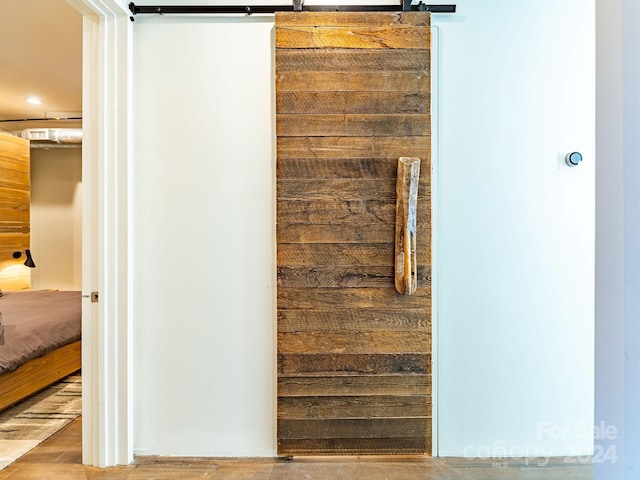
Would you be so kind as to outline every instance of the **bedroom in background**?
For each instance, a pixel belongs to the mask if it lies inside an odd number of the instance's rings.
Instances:
[[[55,404],[64,409],[69,421],[80,414],[80,376],[73,377],[74,395],[67,395],[71,411],[62,406],[58,392],[70,384],[67,375],[80,370],[82,191],[82,86],[82,16],[63,0],[29,0],[24,2],[4,2],[0,7],[0,41],[13,47],[0,52],[3,77],[0,91],[0,277],[2,325],[0,331],[0,423],[13,422],[15,418],[22,418],[34,404],[41,410],[42,398],[56,395]],[[7,443],[13,440],[0,435],[0,470],[15,449]],[[19,349],[28,335],[38,342],[26,353]],[[53,422],[49,434],[68,423]],[[55,12],[56,22],[49,21]],[[50,323],[56,316],[55,325]]]

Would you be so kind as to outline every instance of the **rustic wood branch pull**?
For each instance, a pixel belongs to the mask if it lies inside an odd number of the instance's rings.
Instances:
[[[396,220],[395,243],[395,288],[399,293],[408,295],[416,292],[417,284],[416,239],[416,215],[420,167],[420,158],[410,157],[400,157],[398,163],[396,190]]]

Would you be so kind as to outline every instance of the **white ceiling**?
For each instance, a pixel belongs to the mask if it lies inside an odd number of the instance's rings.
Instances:
[[[0,0],[0,120],[50,117],[71,114],[79,117],[82,109],[82,16],[64,0]],[[1,122],[0,129],[10,130],[35,127],[33,122],[9,123]],[[36,96],[42,100],[42,105],[32,105],[26,102],[27,97]]]

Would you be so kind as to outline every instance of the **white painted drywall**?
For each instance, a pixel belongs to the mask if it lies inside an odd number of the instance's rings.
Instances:
[[[594,476],[598,480],[636,479],[640,471],[640,416],[638,412],[640,401],[640,330],[638,322],[640,303],[638,296],[640,285],[640,228],[638,220],[640,213],[640,159],[640,60],[637,47],[640,43],[640,34],[637,27],[640,22],[640,6],[638,2],[626,0],[597,0],[598,75],[597,106],[598,115],[597,142],[598,166],[597,171],[596,276],[596,425],[606,425],[611,431],[610,435],[603,434],[596,438]]]
[[[594,7],[584,0],[496,1],[490,7],[470,0],[460,0],[456,16],[433,16],[440,31],[438,200],[438,309],[439,453],[445,455],[567,455],[590,452],[593,415],[594,83]],[[271,455],[275,453],[275,369],[273,164],[272,25],[269,19],[138,18],[135,25],[134,108],[134,297],[135,449],[137,453],[180,455]],[[585,163],[575,170],[558,167],[558,153],[575,149],[585,154]],[[565,119],[559,111],[574,113]]]
[[[595,57],[595,7],[593,1],[563,0],[478,2],[460,0],[456,16],[433,16],[439,31],[439,135],[437,219],[437,317],[438,449],[439,455],[477,457],[573,455],[589,454],[592,450],[593,400],[594,285]],[[558,155],[575,149],[584,155],[584,163],[575,169],[559,166]]]
[[[624,300],[625,318],[624,326],[625,350],[625,437],[624,441],[625,469],[625,478],[631,479],[640,477],[640,289],[640,92],[640,29],[640,5],[639,1],[623,0],[623,85],[624,123],[623,127],[624,169],[623,183],[624,193]]]
[[[275,451],[275,184],[272,18],[138,18],[135,23],[134,80],[133,232],[134,364],[134,451],[139,454],[245,456],[271,456]]]
[[[31,290],[50,288],[64,290],[81,290],[82,192],[82,161],[80,148],[66,148],[64,149],[31,149],[31,249],[36,268],[31,270]]]

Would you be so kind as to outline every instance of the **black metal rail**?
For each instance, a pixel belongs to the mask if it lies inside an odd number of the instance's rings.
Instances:
[[[292,5],[256,5],[252,6],[232,5],[137,5],[131,1],[129,8],[133,15],[144,14],[246,14],[265,14],[298,10]],[[343,12],[366,11],[426,11],[434,13],[456,13],[456,5],[428,5],[421,2],[412,6],[409,0],[403,0],[402,4],[394,5],[302,5],[300,10],[313,12],[329,12],[338,11]]]

